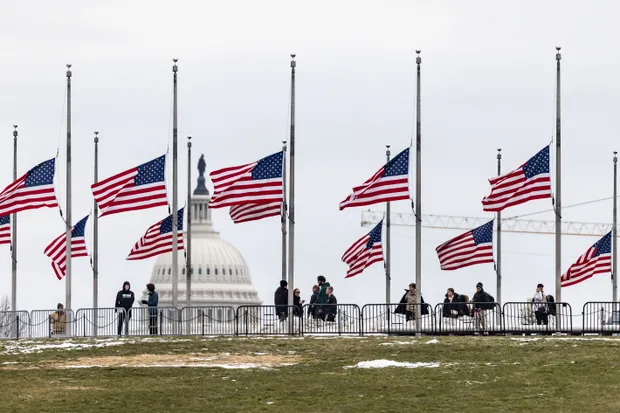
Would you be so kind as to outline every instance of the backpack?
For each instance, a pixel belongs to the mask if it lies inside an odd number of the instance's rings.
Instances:
[[[487,293],[489,301],[487,301],[487,304],[482,308],[486,308],[488,310],[493,310],[495,307],[493,303],[495,303],[495,298],[489,294]]]
[[[547,302],[548,312],[550,315],[555,316],[556,314],[556,305],[554,297],[551,295],[547,295],[546,298]]]

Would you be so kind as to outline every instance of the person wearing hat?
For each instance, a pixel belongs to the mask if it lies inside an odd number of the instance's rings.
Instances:
[[[274,302],[276,313],[281,322],[287,318],[288,294],[288,284],[286,280],[280,280],[280,286],[276,290],[274,294]]]
[[[536,316],[537,325],[548,325],[548,317],[547,310],[546,299],[544,291],[544,285],[541,283],[539,283],[536,288],[536,292],[533,297],[532,302],[532,310]]]
[[[473,305],[474,318],[476,322],[480,329],[486,330],[486,309],[493,309],[493,304],[486,304],[494,302],[494,298],[489,295],[483,288],[483,284],[479,281],[476,285],[476,292],[473,297],[472,301]]]

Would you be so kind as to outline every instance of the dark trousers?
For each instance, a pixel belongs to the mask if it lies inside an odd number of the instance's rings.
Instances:
[[[542,311],[536,311],[535,314],[537,325],[542,325],[540,324],[548,325],[548,315],[546,312]]]
[[[158,317],[157,313],[153,314],[149,313],[149,334],[153,335],[157,335],[158,333]]]
[[[118,327],[117,332],[118,336],[121,336],[123,325],[125,321],[126,316],[125,312],[121,311],[119,311],[118,314]]]

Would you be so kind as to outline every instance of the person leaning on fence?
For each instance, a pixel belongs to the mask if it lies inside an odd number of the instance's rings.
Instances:
[[[281,280],[280,285],[276,290],[274,294],[274,303],[277,316],[282,321],[286,319],[288,310],[287,308],[288,304],[288,284],[286,280]]]
[[[482,330],[486,330],[487,325],[486,320],[486,310],[493,309],[494,307],[494,298],[483,289],[483,284],[479,281],[476,286],[476,292],[472,300],[473,304],[474,320],[477,326]]]
[[[406,314],[406,321],[415,320],[417,312],[416,297],[417,292],[415,283],[409,284],[409,289],[405,289],[405,293],[401,299],[399,304],[394,312],[396,314]],[[424,315],[429,315],[429,307],[424,301],[423,297],[421,297],[421,305],[422,309],[421,314]]]
[[[51,334],[57,335],[61,334],[65,334],[66,330],[66,314],[63,304],[59,303],[57,305],[57,310],[50,315]]]
[[[443,307],[443,317],[448,318],[456,318],[469,315],[469,309],[466,300],[466,296],[455,293],[454,288],[448,288],[447,293],[445,296]]]
[[[319,290],[315,304],[316,318],[321,318],[319,319],[325,320],[325,309],[322,307],[328,302],[327,288],[330,288],[330,283],[326,281],[326,278],[320,274],[317,279]]]
[[[125,327],[125,335],[129,335],[128,334],[129,321],[131,317],[131,309],[135,300],[134,293],[130,289],[131,287],[129,282],[125,281],[121,290],[117,292],[115,303],[115,311],[118,315],[118,326],[117,333],[120,338],[122,331],[123,324]],[[124,309],[119,312],[118,309]]]
[[[314,285],[312,290],[313,290],[308,308],[308,317],[316,318],[316,303],[318,296],[319,291],[320,289],[318,285]]]
[[[158,294],[155,290],[154,284],[150,283],[146,285],[146,287],[149,295],[148,300],[142,300],[141,303],[148,306],[149,318],[149,334],[154,335],[158,335],[158,308],[157,310],[158,302]]]
[[[334,287],[330,286],[326,288],[326,293],[328,298],[326,304],[323,305],[325,317],[325,321],[334,322],[337,314],[337,299],[333,293]]]
[[[548,325],[547,299],[543,290],[545,285],[538,283],[536,291],[532,299],[532,310],[535,314],[537,325],[542,325],[540,324]]]

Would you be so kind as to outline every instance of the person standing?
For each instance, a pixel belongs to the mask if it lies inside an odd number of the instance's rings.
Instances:
[[[300,291],[297,287],[294,291],[294,299],[293,306],[294,304],[293,314],[298,317],[302,317],[303,315],[303,305],[305,302],[305,300],[302,300]]]
[[[129,321],[131,317],[131,309],[135,300],[134,292],[130,288],[130,283],[127,281],[125,281],[121,290],[117,293],[115,303],[115,311],[117,314],[119,309],[123,309],[123,311],[120,311],[118,318],[118,326],[117,333],[120,338],[121,335],[123,324],[125,327],[125,335],[128,335],[129,325]]]
[[[333,287],[329,286],[326,290],[327,297],[327,301],[325,305],[324,304],[325,310],[325,321],[334,322],[338,312],[337,307],[337,300],[333,292]]]
[[[276,290],[274,294],[274,302],[276,313],[280,321],[284,321],[287,317],[288,295],[288,284],[286,280],[280,280],[280,286]]]
[[[544,291],[544,285],[540,283],[537,286],[536,292],[533,297],[532,302],[532,310],[535,314],[537,325],[548,325],[548,317],[546,299]]]
[[[317,276],[317,281],[319,288],[319,290],[315,304],[315,310],[316,318],[321,318],[319,319],[325,320],[325,312],[324,305],[327,304],[328,299],[327,290],[330,286],[330,283],[326,281],[326,279],[323,275]]]
[[[492,309],[494,300],[483,288],[483,284],[479,281],[476,286],[476,292],[473,298],[473,306],[474,318],[478,327],[482,330],[486,330],[486,310],[489,309],[489,302]]]
[[[142,300],[141,303],[148,306],[149,320],[149,334],[154,335],[158,335],[158,308],[157,310],[158,302],[158,294],[155,290],[154,284],[150,283],[146,285],[146,287],[149,295],[148,300]]]
[[[316,303],[318,296],[318,294],[320,289],[318,285],[314,285],[312,290],[313,292],[310,299],[310,303],[308,307],[308,317],[316,318]]]

